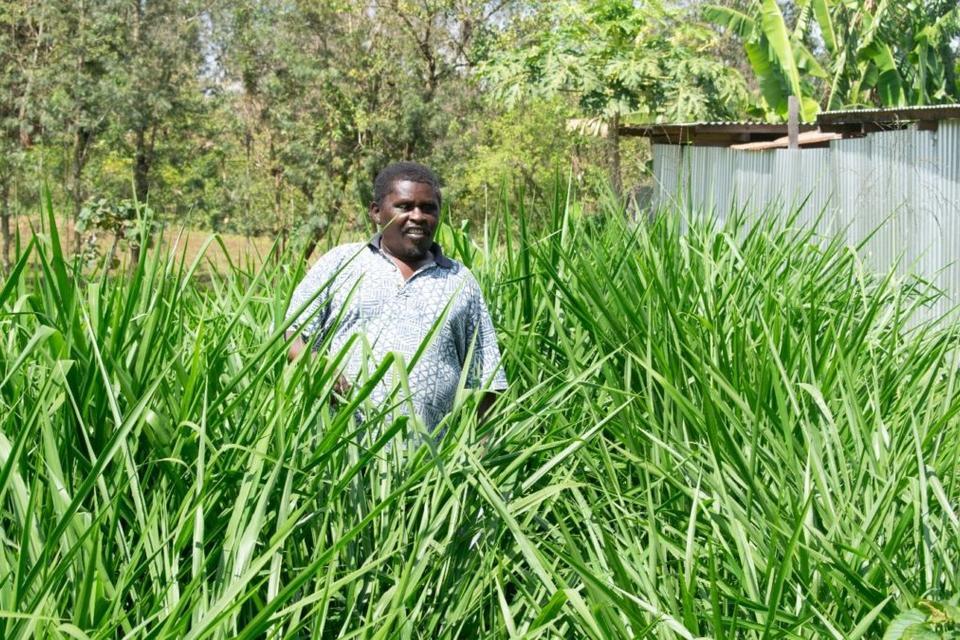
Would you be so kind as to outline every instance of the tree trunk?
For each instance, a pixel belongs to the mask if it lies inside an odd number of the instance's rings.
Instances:
[[[275,228],[274,233],[275,240],[279,240],[274,245],[271,257],[274,262],[279,262],[284,253],[287,240],[288,233],[286,229],[281,227],[282,228]]]
[[[137,265],[139,265],[141,257],[141,250],[140,239],[139,237],[135,240],[130,242],[131,269],[135,269]]]
[[[313,224],[310,235],[304,247],[303,256],[304,262],[308,261],[314,252],[319,242],[325,234],[326,229],[318,224]],[[313,193],[305,190],[304,191],[312,210],[314,205]],[[340,210],[339,203],[335,203],[334,211]]]
[[[303,261],[307,262],[314,252],[320,241],[325,234],[325,230],[318,226],[314,226],[311,235],[306,244],[303,255]]]
[[[956,59],[950,41],[945,41],[940,44],[938,53],[940,57],[944,62],[943,66],[945,81],[947,95],[955,96],[957,91],[957,81],[955,69]]]
[[[143,209],[149,192],[149,161],[144,142],[145,136],[143,128],[136,130],[136,147],[133,170],[134,174],[134,192],[136,208],[135,213],[137,221],[143,213]],[[143,239],[141,226],[138,224],[134,229],[134,237],[128,238],[131,262],[131,268],[135,268],[139,264],[141,255],[141,248],[140,244]]]
[[[80,253],[82,241],[81,234],[77,229],[80,214],[83,204],[82,174],[86,163],[87,153],[91,138],[90,134],[83,128],[79,126],[74,137],[73,154],[71,168],[71,196],[73,200],[74,246],[75,253]]]
[[[153,159],[156,130],[155,126],[150,130],[149,137],[145,126],[138,126],[135,132],[135,151],[133,171],[134,185],[134,193],[138,219],[143,213],[143,208],[148,199],[150,186],[150,173]],[[138,265],[141,258],[141,241],[148,242],[149,229],[141,229],[138,225],[135,238],[129,239],[130,247],[131,267]]]
[[[607,155],[611,186],[615,194],[621,198],[623,191],[621,169],[620,138],[619,129],[620,119],[618,113],[612,117],[608,123],[607,140]]]
[[[105,263],[105,271],[109,271],[113,268],[113,264],[116,254],[116,250],[119,243],[121,232],[119,228],[114,230],[112,243],[107,255]]]
[[[282,206],[284,169],[277,159],[272,140],[270,146],[270,156],[273,166],[271,171],[273,179],[274,221],[281,221],[281,226],[286,228],[286,224],[282,213],[283,209]]]
[[[136,144],[133,170],[134,184],[134,193],[137,205],[145,205],[149,190],[149,179],[150,161],[146,138],[146,132],[143,127],[139,127],[136,131],[135,138]]]
[[[11,213],[9,207],[9,180],[5,179],[0,187],[0,233],[2,233],[2,263],[4,272],[9,272],[11,264],[10,254],[11,252],[12,236],[10,226]]]

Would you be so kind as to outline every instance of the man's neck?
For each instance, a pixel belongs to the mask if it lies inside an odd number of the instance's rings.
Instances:
[[[409,261],[398,257],[390,253],[386,248],[381,245],[381,250],[397,267],[405,281],[410,279],[409,278],[420,269],[435,262],[435,259],[432,253],[428,251],[424,257],[418,260]]]

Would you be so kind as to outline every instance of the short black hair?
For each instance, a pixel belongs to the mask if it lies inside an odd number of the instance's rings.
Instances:
[[[393,189],[395,183],[399,181],[408,181],[426,184],[430,185],[433,189],[439,205],[441,198],[441,192],[438,178],[434,172],[426,166],[413,162],[395,162],[384,167],[376,176],[373,187],[373,200],[378,206],[382,204],[383,200]]]

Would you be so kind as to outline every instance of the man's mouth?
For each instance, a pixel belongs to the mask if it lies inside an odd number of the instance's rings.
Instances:
[[[404,234],[412,238],[425,238],[429,235],[426,230],[421,228],[408,228],[404,230]]]

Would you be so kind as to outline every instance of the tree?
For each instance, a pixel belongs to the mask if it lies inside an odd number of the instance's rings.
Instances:
[[[819,109],[818,102],[814,96],[817,89],[802,77],[803,72],[816,78],[827,78],[827,73],[812,54],[804,41],[805,32],[804,27],[808,23],[809,3],[797,21],[798,27],[792,30],[787,27],[782,11],[776,0],[762,0],[754,5],[752,15],[730,7],[719,5],[709,5],[704,8],[704,15],[710,20],[729,29],[742,39],[744,48],[760,87],[760,113],[768,117],[783,119],[787,116],[789,96],[796,96],[800,101],[800,114],[803,120],[812,121]]]
[[[219,16],[224,68],[235,88],[231,95],[244,124],[244,147],[250,164],[260,159],[270,177],[275,231],[282,239],[295,225],[311,229],[307,254],[330,222],[369,198],[369,185],[376,171],[389,160],[414,159],[428,162],[466,109],[473,109],[473,87],[465,78],[479,56],[475,49],[497,27],[493,16],[506,11],[513,2],[488,3],[475,0],[431,0],[419,3],[387,1],[363,5],[347,2],[319,3],[293,0],[282,3],[252,3],[226,8]],[[307,215],[293,216],[290,209],[302,206]]]
[[[185,115],[202,105],[199,83],[202,59],[199,35],[203,7],[196,0],[135,0],[124,5],[120,18],[122,26],[120,54],[111,70],[117,89],[118,108],[112,125],[117,135],[116,145],[130,148],[133,161],[132,174],[135,199],[142,204],[147,201],[151,180],[151,171],[156,162],[158,139],[166,131],[174,131],[186,124]]]
[[[43,22],[35,2],[5,1],[0,3],[0,233],[2,237],[2,263],[5,270],[10,268],[12,202],[11,190],[22,165],[26,149],[30,147],[38,132],[39,123],[32,96],[35,89],[35,75],[47,50]]]
[[[960,33],[960,10],[955,2],[891,2],[887,0],[856,2],[837,0],[801,0],[783,4],[795,18],[793,28],[788,27],[779,3],[774,0],[755,0],[743,11],[723,5],[706,5],[704,16],[729,30],[741,39],[760,87],[759,109],[771,117],[785,117],[787,96],[794,95],[802,99],[804,117],[809,120],[822,108],[833,109],[868,106],[890,107],[952,101],[958,97],[954,69],[956,61],[955,41]]]
[[[746,94],[742,76],[711,54],[721,40],[716,32],[694,23],[692,3],[658,4],[621,0],[538,2],[515,0],[375,0],[368,2],[297,0],[98,0],[0,1],[0,209],[0,224],[12,209],[1,202],[30,170],[40,174],[26,183],[53,177],[54,197],[73,203],[74,215],[102,200],[114,208],[128,200],[147,201],[160,216],[186,216],[226,230],[309,238],[307,249],[336,220],[360,229],[372,175],[389,160],[416,159],[433,165],[447,180],[444,192],[477,201],[508,172],[530,187],[572,159],[591,189],[607,164],[616,186],[620,182],[618,122],[739,117]],[[602,158],[597,143],[562,128],[572,116],[611,133]]]
[[[118,26],[122,9],[121,0],[77,1],[52,0],[40,4],[52,44],[48,63],[38,70],[36,83],[43,88],[31,97],[42,111],[44,142],[56,144],[64,149],[66,158],[64,183],[72,201],[74,222],[78,219],[87,194],[84,174],[95,142],[106,129],[116,107],[116,84],[110,74],[121,45]],[[74,245],[79,248],[80,238],[77,234]]]
[[[956,62],[955,42],[960,33],[960,11],[956,2],[867,2],[854,5],[833,0],[813,0],[812,5],[829,59],[828,67],[833,71],[829,89],[824,98],[824,106],[833,109],[854,106],[888,106],[919,105],[955,101],[958,96],[954,69]]]
[[[531,23],[538,25],[500,54],[493,56],[484,73],[509,104],[531,93],[543,95],[568,94],[574,96],[582,113],[605,124],[608,132],[610,177],[616,191],[620,191],[619,124],[626,119],[649,121],[718,118],[737,115],[746,93],[742,77],[702,51],[710,46],[715,34],[688,21],[684,9],[653,3],[637,4],[629,0],[564,0],[541,7]]]
[[[334,211],[317,211],[317,202],[336,210],[342,207],[351,166],[356,160],[350,149],[358,138],[349,113],[356,105],[344,91],[363,80],[356,67],[360,62],[371,63],[357,48],[361,35],[358,25],[366,20],[362,11],[353,10],[350,3],[288,3],[251,3],[227,8],[219,17],[219,35],[224,53],[220,62],[231,84],[230,96],[240,116],[246,167],[262,168],[269,176],[274,233],[284,239],[294,224],[284,205],[292,188],[305,202],[313,227],[321,233],[324,227],[323,215]],[[258,210],[250,202],[247,209]]]

